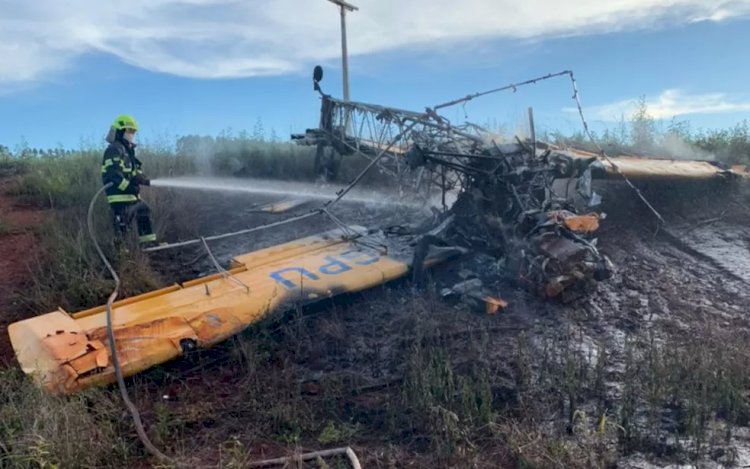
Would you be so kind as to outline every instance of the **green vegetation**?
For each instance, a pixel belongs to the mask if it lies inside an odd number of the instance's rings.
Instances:
[[[184,136],[177,139],[174,145],[160,143],[139,149],[139,157],[145,162],[147,171],[151,177],[201,173],[219,176],[229,176],[307,180],[314,179],[315,148],[282,141],[275,135],[266,138],[260,120],[252,133],[227,131],[216,137]],[[650,116],[645,101],[641,100],[637,111],[627,119],[623,118],[615,127],[606,129],[594,137],[611,154],[646,154],[679,158],[715,159],[728,164],[750,164],[750,124],[746,120],[726,129],[708,130],[693,130],[688,122],[673,120],[666,125]],[[89,148],[78,151],[55,149],[50,150],[34,149],[23,146],[13,151],[0,144],[0,175],[23,174],[22,195],[51,208],[82,207],[99,186],[98,166],[100,162],[102,148]],[[581,131],[567,136],[556,131],[540,137],[551,142],[592,150],[592,144]],[[366,165],[367,159],[348,156],[341,168],[340,178],[347,181]]]
[[[168,453],[187,460],[203,457],[219,467],[242,467],[265,451],[257,446],[311,448],[352,445],[370,453],[367,467],[400,467],[413,463],[418,467],[611,467],[621,455],[643,452],[677,461],[696,460],[708,454],[729,464],[734,456],[726,448],[737,428],[749,423],[750,361],[746,335],[708,325],[697,333],[659,337],[649,330],[632,334],[623,351],[606,342],[587,349],[580,337],[569,331],[545,331],[537,341],[524,334],[510,338],[481,327],[484,318],[465,310],[452,310],[428,293],[415,294],[407,288],[386,299],[364,297],[346,309],[346,316],[336,306],[322,319],[296,311],[279,322],[260,325],[212,350],[185,357],[176,373],[168,364],[129,382],[153,440]],[[54,210],[38,231],[39,251],[28,254],[33,281],[20,297],[25,310],[44,311],[61,306],[72,311],[103,304],[113,285],[87,238],[85,216],[90,198],[98,190],[101,149],[46,152],[0,148],[0,176],[20,177],[19,198]],[[96,390],[69,397],[50,397],[33,386],[18,370],[0,370],[0,467],[116,467],[143,462],[144,455],[114,390]],[[144,149],[139,153],[151,177],[203,173],[222,175],[307,179],[312,172],[314,149],[266,139],[257,134],[210,138],[191,136],[178,139],[175,148]],[[598,137],[611,153],[652,153],[679,156],[712,155],[726,163],[750,163],[750,135],[747,121],[727,130],[691,132],[687,124],[674,122],[663,131],[642,106],[632,120]],[[112,243],[106,204],[97,205],[97,232],[123,280],[122,297],[159,287],[166,282],[144,255],[118,252]],[[187,202],[149,193],[158,234],[187,235]],[[344,372],[331,373],[322,362],[318,379],[301,381],[296,367],[322,357],[338,357],[354,370],[372,370],[373,380],[363,383]],[[456,332],[467,336],[458,352],[442,326],[455,323],[478,324],[475,329]],[[588,144],[582,135],[554,135],[548,139],[584,147]],[[394,355],[389,370],[374,369],[381,347]],[[364,160],[357,159],[342,168],[344,178],[360,169]],[[180,399],[163,399],[174,389]]]
[[[750,387],[746,335],[714,328],[657,341],[648,330],[629,338],[624,354],[605,342],[587,350],[580,336],[571,331],[538,333],[504,337],[485,328],[482,315],[450,309],[427,294],[399,302],[399,310],[384,311],[393,303],[374,296],[356,301],[343,316],[334,311],[323,320],[296,312],[275,323],[259,325],[211,351],[199,352],[182,360],[180,371],[173,372],[176,363],[138,377],[131,385],[154,441],[168,453],[184,461],[205,457],[218,467],[242,466],[258,458],[257,444],[313,448],[353,445],[373,468],[414,463],[418,467],[443,467],[610,468],[620,456],[639,451],[684,464],[708,455],[730,465],[735,455],[727,447],[737,427],[747,425],[750,411],[744,396]],[[143,456],[128,419],[124,418],[115,390],[99,389],[68,397],[50,397],[33,386],[17,370],[0,373],[0,464],[12,467],[70,467],[71,461],[81,461],[80,465],[114,467]],[[300,381],[293,365],[320,357],[351,356],[353,369],[366,370],[369,360],[358,344],[348,341],[341,331],[359,338],[383,324],[371,312],[376,310],[400,324],[398,338],[380,337],[376,343],[394,348],[394,361],[403,365],[395,375],[364,385],[339,372],[325,373],[313,381]],[[463,341],[450,341],[443,329],[450,319],[475,323],[462,333]],[[499,362],[487,356],[490,344],[506,358]]]
[[[257,128],[252,137],[243,131],[236,135],[227,132],[217,137],[184,136],[178,139],[175,148],[176,154],[194,161],[200,173],[208,175],[279,179],[301,181],[311,181],[316,179],[315,166],[316,147],[299,145],[280,141],[275,137],[267,140]],[[350,181],[364,169],[370,160],[356,155],[343,157],[337,156],[339,163],[338,179],[342,181]],[[362,185],[375,184],[387,184],[392,182],[390,178],[380,175],[375,171],[371,171],[362,181]]]
[[[14,195],[26,202],[45,208],[51,209],[43,225],[36,230],[40,248],[37,252],[25,253],[34,279],[27,290],[17,295],[20,304],[33,310],[51,310],[59,306],[74,311],[100,304],[107,298],[113,285],[90,241],[86,224],[86,218],[89,202],[101,185],[100,173],[101,151],[87,150],[82,152],[29,156],[30,152],[13,160],[17,164],[15,173],[19,173],[20,180]],[[120,294],[127,297],[159,286],[159,277],[149,266],[145,256],[122,255],[115,251],[107,204],[100,200],[96,207],[97,232],[108,256],[122,273],[123,287]],[[142,152],[142,158],[147,161],[150,175],[194,173],[192,160],[164,151],[147,151]],[[163,233],[168,227],[171,216],[158,217],[163,212],[170,212],[173,201],[166,196],[149,199],[159,222],[155,225],[158,232]],[[55,275],[49,275],[50,265],[55,266]]]
[[[211,137],[187,136],[178,138],[175,149],[177,154],[194,160],[203,173],[225,176],[254,177],[260,178],[271,177],[295,180],[308,180],[314,178],[313,169],[315,151],[314,147],[308,147],[266,139],[259,137],[253,138],[244,133],[234,136],[228,132],[215,138]]]
[[[649,113],[645,100],[641,99],[635,113],[627,121],[624,117],[615,127],[606,129],[598,134],[594,133],[595,138],[605,151],[612,155],[647,155],[685,159],[701,159],[714,160],[730,164],[741,164],[750,165],[750,124],[745,120],[727,129],[704,130],[706,129],[693,130],[688,121],[679,121],[674,119],[666,124],[653,118]],[[565,135],[558,132],[553,132],[541,137],[554,143],[573,146],[592,151],[596,149],[583,132],[579,131],[571,135]]]
[[[94,390],[71,397],[52,397],[32,384],[19,369],[0,370],[0,453],[0,467],[26,468],[111,467],[132,464],[142,455],[133,438],[132,430],[121,417],[122,411],[117,395],[105,390]]]
[[[100,172],[102,151],[90,149],[70,153],[30,157],[24,156],[17,158],[22,164],[22,179],[17,195],[46,207],[56,209],[73,209],[83,213],[88,207],[88,203],[93,195],[101,186],[101,176]],[[195,172],[194,159],[163,150],[152,150],[146,149],[137,155],[145,162],[150,176],[191,174]]]

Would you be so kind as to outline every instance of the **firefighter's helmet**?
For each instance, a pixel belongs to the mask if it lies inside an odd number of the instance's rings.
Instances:
[[[131,115],[124,114],[117,116],[112,126],[117,130],[131,130],[138,131],[138,125],[135,119]]]

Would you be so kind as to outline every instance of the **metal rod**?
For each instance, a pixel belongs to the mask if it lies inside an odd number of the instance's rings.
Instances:
[[[250,289],[246,284],[222,267],[211,251],[205,239],[205,237],[201,237],[201,241],[205,249],[217,270],[223,278],[228,278],[232,280],[236,283],[245,288],[247,293],[250,293]]]
[[[533,108],[529,106],[528,111],[530,134],[530,138],[532,143],[533,157],[536,157],[537,144],[535,132],[534,118],[533,113]]]
[[[306,219],[319,214],[324,213],[319,208],[311,212],[287,219],[272,223],[238,231],[200,238],[198,238],[186,241],[157,246],[142,250],[145,252],[152,252],[177,247],[181,247],[201,243],[202,240],[211,241],[250,233],[287,224]]]
[[[440,116],[431,110],[423,113],[361,102],[345,101],[327,97],[332,103],[345,109],[352,109],[364,112],[378,114],[379,116],[390,116],[394,118],[399,118],[403,121],[408,120],[447,132],[452,132],[457,135],[474,141],[478,143],[483,143],[483,140],[475,135],[462,131],[449,124],[446,119]]]
[[[427,119],[429,115],[424,115],[420,118],[417,118],[409,116],[405,116],[402,120],[410,120],[413,122],[438,129],[447,132],[451,132],[456,135],[466,138],[480,144],[484,143],[483,139],[475,135],[470,134],[457,129],[452,125],[439,122],[433,122]]]
[[[347,43],[346,20],[346,11],[358,11],[357,7],[342,0],[328,0],[340,7],[340,11],[342,62],[343,99],[347,103],[350,99],[349,75],[348,71],[348,50]],[[345,122],[347,133],[350,127],[350,118],[349,111],[345,111]]]
[[[350,99],[349,79],[348,70],[348,56],[347,45],[346,22],[346,9],[342,4],[340,7],[341,29],[342,62],[343,76],[343,97],[345,101],[349,101]]]
[[[345,196],[364,176],[387,152],[401,137],[412,129],[418,122],[412,122],[391,140],[391,142],[384,148],[380,152],[355,178],[347,187],[337,192],[338,196],[335,200],[329,201],[324,204],[325,207],[329,207],[335,204]],[[351,145],[346,144],[352,148]]]
[[[302,461],[335,455],[344,454],[348,457],[350,463],[354,469],[361,469],[361,465],[354,451],[349,447],[345,447],[319,451],[297,455],[253,462],[249,463],[247,467],[261,467],[273,465],[281,465],[296,461]]]
[[[441,203],[443,211],[444,212],[446,212],[447,208],[446,201],[446,169],[443,165],[443,167],[441,167],[441,186],[442,192]]]
[[[573,99],[575,100],[584,131],[588,137],[595,146],[601,155],[623,179],[626,183],[636,194],[641,200],[651,211],[659,221],[660,226],[666,224],[663,218],[659,213],[640,191],[619,168],[615,162],[609,157],[590,131],[588,124],[584,116],[576,81],[575,77],[572,71],[566,71],[570,79],[573,92]]]
[[[501,161],[504,155],[500,156],[485,155],[467,154],[462,153],[441,151],[433,150],[424,150],[424,153],[431,155],[456,157],[476,159],[486,159],[498,161]]]
[[[494,93],[511,89],[515,90],[518,87],[533,84],[537,82],[549,79],[554,77],[566,75],[572,73],[566,69],[565,71],[550,74],[513,84],[511,84],[498,88],[465,96],[465,97],[446,102],[435,106],[432,109],[433,111],[471,100],[475,98]]]
[[[354,101],[346,101],[329,96],[325,98],[337,106],[355,108],[359,110],[378,114],[380,113],[396,116],[428,117],[425,113],[408,110],[369,103]]]

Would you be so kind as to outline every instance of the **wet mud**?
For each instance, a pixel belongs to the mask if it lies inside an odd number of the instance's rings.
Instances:
[[[632,193],[615,184],[602,186],[608,218],[601,223],[597,247],[612,260],[616,268],[613,278],[599,283],[586,295],[569,302],[545,300],[519,286],[502,266],[486,257],[472,256],[435,268],[430,277],[440,286],[429,293],[406,282],[380,287],[361,295],[351,295],[307,309],[304,317],[290,316],[272,321],[273,330],[287,330],[302,322],[305,330],[295,332],[294,346],[274,359],[283,361],[283,374],[297,380],[307,399],[314,401],[330,381],[343,382],[354,391],[346,406],[355,418],[377,428],[382,394],[400,387],[409,350],[416,337],[435,339],[448,351],[457,369],[470,366],[477,359],[490,363],[498,382],[508,381],[505,391],[501,385],[495,392],[512,394],[512,359],[522,333],[538,351],[547,340],[559,340],[562,335],[574,335],[576,346],[593,364],[600,350],[608,351],[609,396],[614,402],[622,391],[619,383],[625,364],[626,342],[646,331],[657,338],[680,334],[688,336],[708,324],[726,330],[750,330],[750,219],[747,195],[734,193],[719,201],[711,194],[700,194],[694,199],[668,195],[653,203],[667,221],[662,227]],[[207,236],[279,220],[286,216],[256,213],[256,207],[279,200],[278,196],[190,191],[179,192],[193,210],[196,231]],[[306,222],[210,243],[213,252],[225,266],[231,256],[334,228],[332,222],[321,215]],[[334,213],[349,224],[384,227],[418,222],[430,216],[430,209],[342,202]],[[495,275],[495,282],[487,286],[492,294],[509,302],[508,308],[493,316],[440,299],[440,287],[478,275]],[[201,386],[241,386],[242,377],[200,373]],[[206,258],[193,263],[191,275],[210,273],[213,267]],[[183,404],[203,397],[199,390],[191,388],[182,398]],[[227,358],[231,343],[208,355]],[[185,362],[166,366],[166,370],[184,370]],[[200,256],[200,249],[192,249],[182,257]],[[640,455],[627,460],[637,465]],[[305,208],[315,207],[315,200]]]

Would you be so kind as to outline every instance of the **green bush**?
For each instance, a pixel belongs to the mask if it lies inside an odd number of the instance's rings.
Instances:
[[[42,157],[24,160],[27,168],[21,179],[17,194],[29,200],[50,208],[74,208],[80,211],[87,210],[90,199],[101,186],[101,164],[103,151],[85,150],[60,156]],[[152,151],[147,150],[138,153],[138,158],[143,161],[146,174],[150,177],[181,175],[192,173],[195,169],[193,161],[186,157],[165,151]]]
[[[678,121],[674,119],[665,125],[653,118],[649,112],[645,99],[641,98],[635,111],[626,121],[625,117],[613,128],[606,128],[599,134],[592,132],[598,144],[610,155],[646,155],[684,159],[701,159],[714,160],[729,164],[741,164],[750,165],[750,126],[747,119],[727,129],[703,130],[693,131],[687,121]],[[555,131],[543,134],[542,139],[564,146],[571,146],[589,151],[596,151],[596,147],[584,133],[580,131],[568,135]]]
[[[100,163],[101,156],[92,150],[59,157],[44,157],[27,160],[27,172],[23,175],[18,188],[18,195],[26,199],[50,208],[81,207],[87,207],[88,201],[100,185]]]

